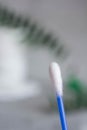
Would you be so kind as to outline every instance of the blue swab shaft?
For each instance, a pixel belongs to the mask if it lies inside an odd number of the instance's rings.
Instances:
[[[61,96],[57,96],[57,101],[58,107],[60,118],[62,129],[63,130],[67,130],[67,125],[66,121],[64,108],[63,101]]]

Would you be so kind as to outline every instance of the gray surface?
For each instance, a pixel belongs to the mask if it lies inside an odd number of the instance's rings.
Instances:
[[[41,81],[41,87],[42,93],[36,97],[22,100],[11,102],[0,102],[0,130],[61,130],[60,126],[60,122],[58,113],[52,111],[49,104],[48,96],[53,95],[55,98],[55,95],[53,87],[48,83],[45,82],[47,81]],[[67,114],[67,119],[69,130],[87,130],[87,124],[86,126],[87,118],[87,111],[85,110],[78,110],[80,111],[76,111]],[[49,90],[50,88],[50,92]]]
[[[48,103],[46,103],[46,97],[45,99],[41,99],[44,97],[40,96],[42,97],[28,99],[23,101],[10,102],[6,103],[7,102],[1,103],[0,104],[0,130],[61,130],[60,126],[60,122],[59,119],[58,114],[51,111],[48,111]],[[70,114],[67,115],[68,124],[69,126],[69,130],[87,130],[86,121],[87,123],[87,111],[81,110],[80,111],[74,112]]]

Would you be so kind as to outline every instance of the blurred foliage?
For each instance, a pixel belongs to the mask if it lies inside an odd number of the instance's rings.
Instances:
[[[86,90],[87,86],[85,83],[81,82],[81,80],[74,75],[70,75],[68,78],[67,82],[65,84],[66,89],[69,90],[69,94],[71,95],[70,99],[68,96],[68,100],[64,95],[63,99],[64,97],[64,105],[66,112],[72,111],[77,109],[86,108],[87,108],[87,88]],[[48,97],[49,99],[50,107],[52,111],[57,111],[57,103],[55,97],[54,99],[54,95],[53,97],[52,95]],[[68,91],[66,91],[66,96],[68,93]]]
[[[87,86],[84,82],[83,82],[77,77],[74,75],[70,75],[66,84],[67,87],[70,91],[75,93],[76,98],[75,105],[77,108],[80,108],[85,107],[83,108],[87,107],[87,88],[86,90]]]
[[[63,52],[65,57],[65,51],[64,51],[66,47],[62,44],[60,43],[59,38],[55,38],[53,34],[49,32],[47,34],[42,27],[41,29],[38,24],[36,22],[32,22],[31,19],[32,18],[26,18],[20,15],[20,16],[13,12],[9,10],[5,7],[0,5],[0,24],[1,26],[5,26],[15,28],[22,28],[24,33],[25,37],[23,41],[24,41],[32,45],[36,45],[37,47],[37,45],[41,46],[39,45],[45,46],[51,49],[51,50],[55,50],[55,52],[57,56],[61,56],[61,53],[63,56]]]

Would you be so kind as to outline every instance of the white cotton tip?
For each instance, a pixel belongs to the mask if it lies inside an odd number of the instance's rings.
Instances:
[[[63,87],[62,80],[61,73],[59,65],[55,62],[54,62],[50,64],[49,70],[50,76],[54,86],[56,89],[58,95],[61,96],[63,95]]]

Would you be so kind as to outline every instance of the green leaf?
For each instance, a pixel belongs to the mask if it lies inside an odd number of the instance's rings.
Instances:
[[[13,25],[15,27],[20,27],[22,23],[22,18],[19,16],[14,20]]]
[[[34,41],[39,42],[40,42],[44,34],[44,30],[42,29],[39,30],[38,29],[34,37]]]
[[[56,48],[57,46],[57,39],[55,39],[57,38],[53,39],[50,43],[49,47],[52,49]]]
[[[29,23],[28,19],[26,19],[22,22],[22,26],[25,28],[29,27]]]
[[[49,43],[51,41],[52,37],[52,35],[50,34],[45,34],[45,36],[43,36],[42,41],[43,46],[44,45]]]

